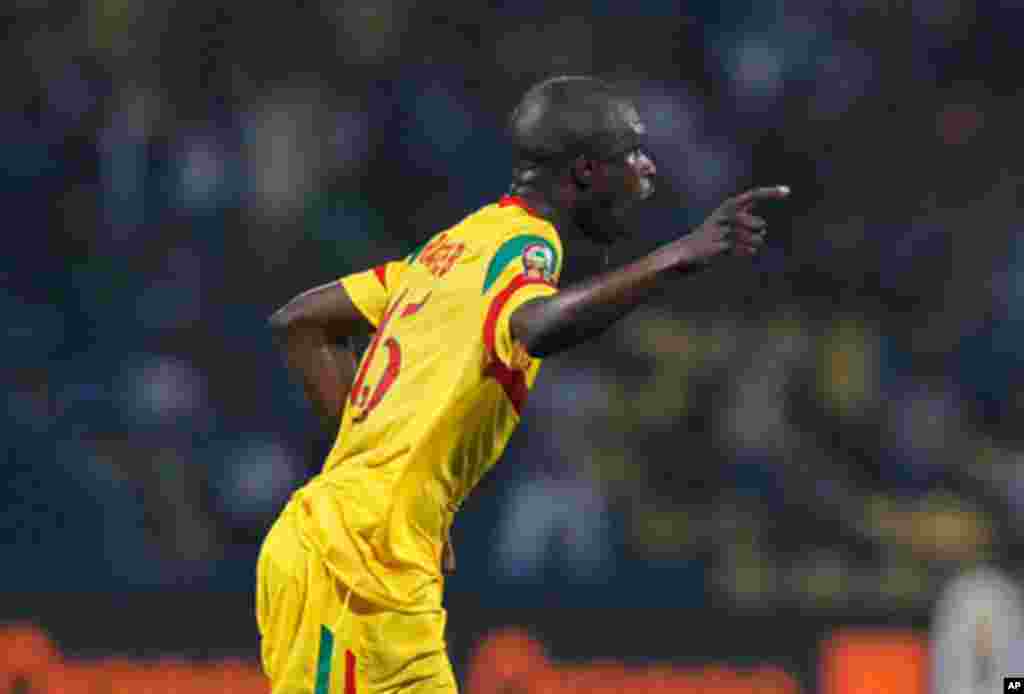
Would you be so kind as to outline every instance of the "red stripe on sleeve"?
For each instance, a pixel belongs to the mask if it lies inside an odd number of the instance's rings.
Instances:
[[[386,265],[380,265],[373,268],[373,270],[381,284],[385,289],[387,288],[386,277]]]
[[[510,368],[499,359],[495,352],[495,335],[498,318],[504,306],[517,290],[524,286],[534,284],[553,285],[540,278],[532,278],[525,275],[518,275],[500,292],[496,295],[489,306],[484,325],[484,340],[489,360],[484,375],[495,379],[502,387],[513,406],[517,414],[521,414],[522,409],[525,404],[529,390],[524,372]]]
[[[500,292],[496,295],[489,306],[484,325],[484,342],[489,354],[494,357],[495,335],[497,320],[503,307],[515,292],[521,287],[532,284],[541,284],[552,286],[549,282],[539,278],[531,278],[524,275],[518,275]]]

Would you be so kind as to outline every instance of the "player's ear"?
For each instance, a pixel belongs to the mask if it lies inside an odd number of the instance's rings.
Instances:
[[[571,162],[570,167],[571,174],[575,183],[579,188],[584,190],[589,189],[593,182],[594,170],[594,161],[587,157],[582,155],[577,157]]]

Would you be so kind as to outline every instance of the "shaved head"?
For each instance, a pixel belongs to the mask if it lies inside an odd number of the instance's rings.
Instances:
[[[537,83],[527,91],[509,118],[509,131],[517,156],[511,189],[513,193],[531,195],[551,205],[566,227],[576,229],[592,240],[605,244],[629,234],[622,217],[634,204],[653,195],[655,166],[642,146],[644,128],[634,105],[623,93],[604,80],[583,76],[559,76]]]
[[[600,159],[614,157],[638,146],[643,129],[636,112],[630,101],[610,84],[597,78],[578,76],[560,76],[543,81],[529,89],[511,115],[509,124],[511,137],[520,160],[534,163],[565,162],[579,155]]]

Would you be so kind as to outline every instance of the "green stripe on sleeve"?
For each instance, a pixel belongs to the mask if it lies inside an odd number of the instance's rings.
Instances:
[[[545,238],[535,235],[521,235],[506,241],[499,249],[489,264],[485,278],[482,293],[486,293],[501,275],[509,263],[519,259],[527,246],[535,244],[543,244],[551,250],[555,268],[558,268],[559,261],[557,252],[553,245]]]
[[[334,637],[330,630],[325,626],[321,626],[321,631],[317,667],[315,690],[315,694],[329,694],[330,682],[330,674],[334,642]]]

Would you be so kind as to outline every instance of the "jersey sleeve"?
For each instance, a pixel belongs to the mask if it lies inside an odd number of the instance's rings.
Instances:
[[[510,331],[510,318],[516,309],[531,300],[556,294],[562,259],[562,245],[557,232],[549,225],[539,226],[505,238],[488,264],[483,288],[487,309],[484,325],[484,342],[489,356],[514,369],[525,369],[529,364],[529,357],[521,345],[515,344]]]
[[[361,272],[350,274],[340,279],[352,302],[374,327],[377,327],[387,307],[390,290],[396,285],[408,265],[403,261],[391,261]]]

